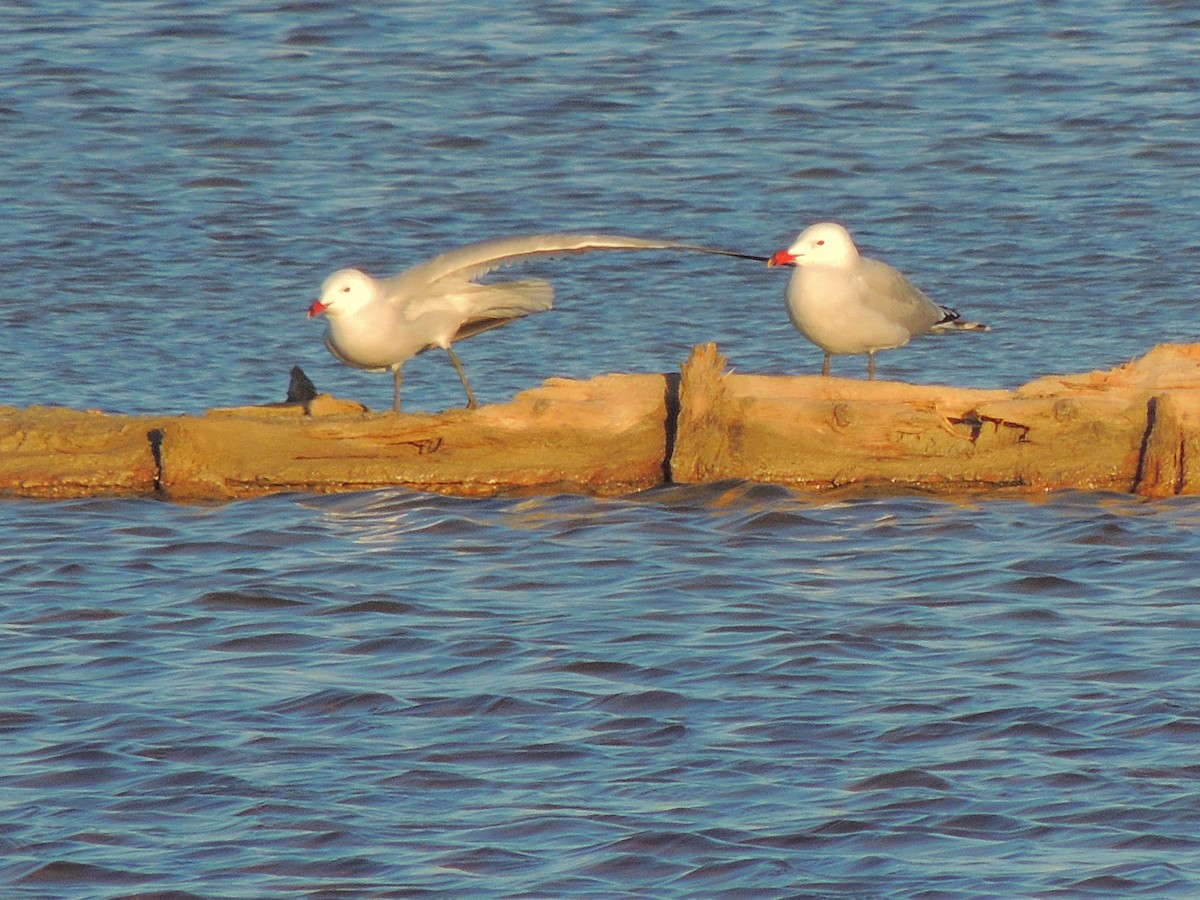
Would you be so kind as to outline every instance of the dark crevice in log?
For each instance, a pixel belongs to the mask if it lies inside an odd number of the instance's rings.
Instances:
[[[1019,423],[981,414],[977,410],[973,409],[958,417],[952,417],[947,420],[953,425],[965,425],[971,429],[970,440],[973,445],[978,442],[984,424],[992,424],[998,430],[1002,428],[1016,429],[1021,432],[1017,437],[1017,443],[1027,443],[1030,426]]]
[[[1188,463],[1187,458],[1187,437],[1181,434],[1179,450],[1179,465],[1174,487],[1174,491],[1176,495],[1182,494],[1186,483],[1186,476]]]
[[[947,418],[951,425],[965,425],[969,427],[971,432],[970,437],[971,444],[977,443],[982,430],[983,421],[979,415],[974,409],[965,413],[960,417],[953,417]]]
[[[1146,426],[1142,436],[1138,454],[1138,459],[1134,476],[1132,488],[1132,493],[1141,493],[1145,476],[1146,476],[1148,451],[1155,428],[1157,419],[1159,396],[1152,396],[1147,400],[1146,419]]]
[[[681,409],[680,393],[681,377],[680,373],[668,373],[664,374],[665,388],[664,398],[665,406],[665,419],[664,423],[665,443],[662,465],[663,483],[668,484],[673,483],[672,468],[672,460],[674,453]]]
[[[147,433],[150,450],[155,466],[155,472],[153,486],[155,495],[160,496],[164,495],[163,482],[163,462],[162,447],[165,435],[161,428],[152,428]]]

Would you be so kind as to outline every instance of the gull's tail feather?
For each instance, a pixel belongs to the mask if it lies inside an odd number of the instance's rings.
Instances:
[[[949,307],[939,307],[944,317],[929,329],[934,333],[944,333],[954,331],[991,331],[990,327],[986,324],[962,320],[959,312]]]

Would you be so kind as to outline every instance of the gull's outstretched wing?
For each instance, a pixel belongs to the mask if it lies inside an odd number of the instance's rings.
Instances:
[[[403,294],[414,288],[426,287],[445,282],[469,282],[501,267],[531,258],[560,256],[602,250],[682,250],[766,261],[766,257],[753,256],[715,248],[709,248],[668,240],[608,234],[582,233],[544,233],[508,237],[476,243],[442,253],[389,279],[389,286],[394,288],[396,294]]]

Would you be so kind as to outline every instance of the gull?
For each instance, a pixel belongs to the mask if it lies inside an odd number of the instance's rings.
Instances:
[[[958,311],[934,303],[897,270],[880,261],[861,256],[848,231],[840,224],[826,222],[809,226],[788,248],[775,252],[767,261],[768,267],[789,265],[796,267],[785,290],[789,318],[801,334],[824,351],[822,375],[829,376],[831,354],[868,354],[868,378],[875,379],[875,352],[905,346],[914,335],[952,331],[988,331],[987,325],[963,321]]]
[[[308,309],[308,319],[325,313],[328,324],[324,337],[326,347],[336,359],[353,367],[375,372],[392,371],[394,380],[394,411],[399,414],[403,364],[428,349],[445,349],[465,391],[469,410],[478,405],[454,343],[552,307],[553,287],[542,279],[479,284],[476,280],[503,266],[534,257],[574,254],[597,250],[686,250],[765,261],[765,257],[668,241],[607,234],[549,233],[508,237],[476,243],[448,251],[389,278],[377,279],[355,268],[337,270],[324,281],[319,299]]]

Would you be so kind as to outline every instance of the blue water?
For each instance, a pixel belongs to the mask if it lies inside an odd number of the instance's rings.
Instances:
[[[111,500],[0,504],[0,880],[5,895],[46,897],[447,896],[1193,896],[1200,893],[1200,673],[1197,661],[1200,504],[1066,493],[1037,502],[850,493],[812,498],[764,485],[721,484],[605,500],[561,496],[467,501],[403,492],[281,497],[206,508]],[[708,242],[766,256],[815,220],[842,220],[863,247],[993,332],[919,341],[878,359],[881,378],[1012,388],[1041,374],[1113,367],[1163,341],[1200,341],[1200,74],[1194,64],[1200,17],[1189,4],[1086,2],[800,6],[636,3],[107,2],[29,1],[0,12],[0,403],[178,413],[281,399],[296,363],[324,390],[386,408],[390,381],[336,364],[303,314],[328,271],[351,263],[387,275],[452,245],[519,232],[590,228]],[[675,371],[693,344],[714,339],[739,372],[815,373],[821,354],[793,332],[782,309],[783,273],[736,260],[637,252],[525,265],[558,287],[557,309],[460,345],[481,402],[499,402],[552,376]],[[461,403],[461,386],[443,357],[424,356],[406,366],[406,405],[430,411]],[[862,360],[844,358],[834,372],[861,376]]]

